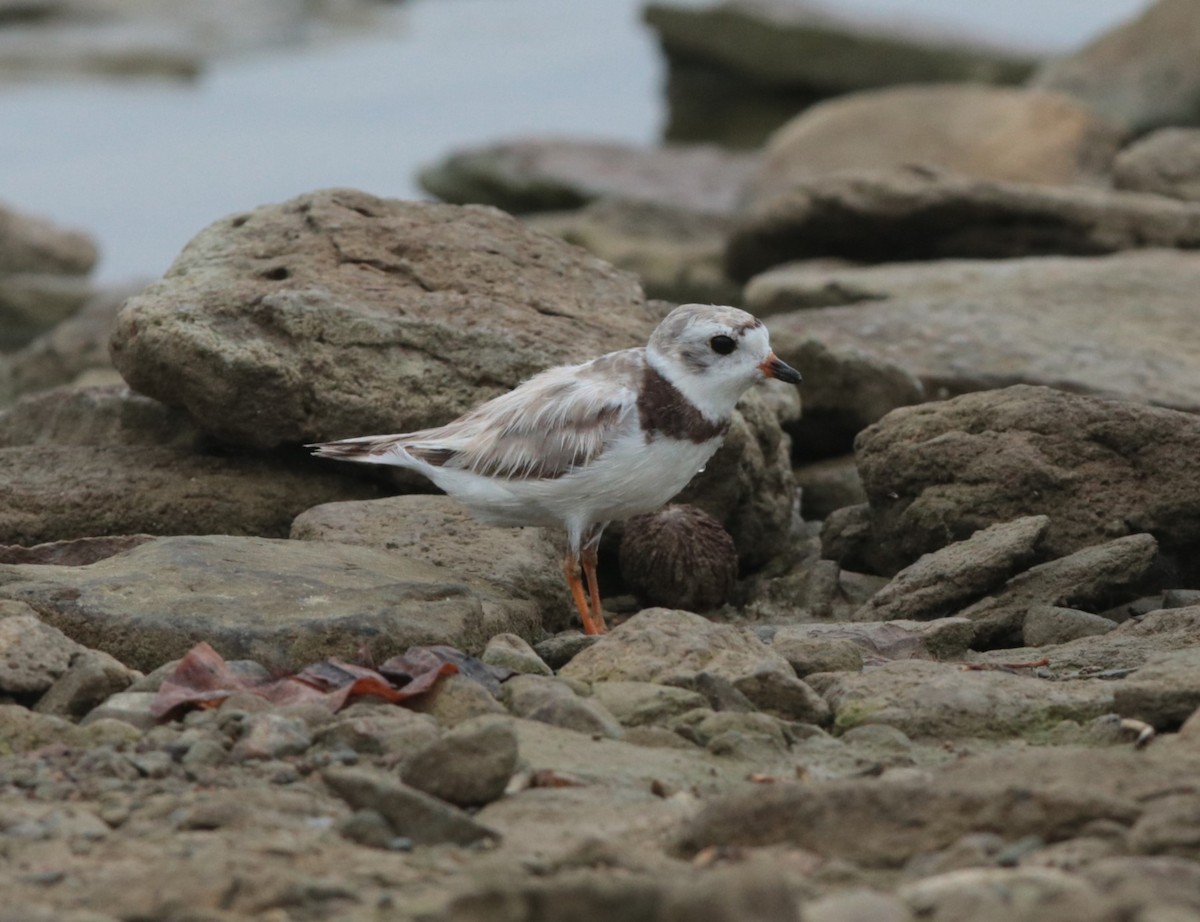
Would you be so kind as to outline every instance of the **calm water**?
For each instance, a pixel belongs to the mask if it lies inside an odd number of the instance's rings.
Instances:
[[[654,143],[663,123],[663,67],[653,36],[639,25],[640,0],[414,0],[385,14],[372,34],[215,64],[193,83],[64,81],[0,87],[0,200],[96,235],[104,253],[97,275],[104,280],[160,275],[193,233],[225,214],[327,186],[355,186],[383,196],[421,197],[412,179],[416,169],[453,149],[521,135],[559,135]],[[841,0],[833,6],[902,21],[915,14],[956,32],[1003,44],[1047,50],[1068,49],[1140,8],[1146,0],[1015,0],[999,5],[944,0]]]

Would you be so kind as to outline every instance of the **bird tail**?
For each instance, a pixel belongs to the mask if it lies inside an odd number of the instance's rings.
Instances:
[[[330,442],[309,444],[304,446],[313,449],[314,456],[339,460],[372,463],[397,463],[398,457],[404,454],[401,442],[402,437],[395,435],[383,435],[352,438]]]

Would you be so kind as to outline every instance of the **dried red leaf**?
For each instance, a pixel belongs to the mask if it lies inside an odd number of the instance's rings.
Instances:
[[[405,686],[410,682],[444,664],[454,665],[457,672],[487,688],[494,695],[499,695],[501,680],[510,674],[508,670],[500,670],[504,675],[498,675],[494,668],[452,647],[445,645],[412,646],[403,654],[392,657],[378,667],[378,671],[398,685]]]
[[[160,719],[185,707],[214,708],[236,691],[248,691],[278,705],[316,703],[336,712],[358,697],[377,697],[397,704],[429,691],[442,676],[456,673],[459,667],[446,657],[421,653],[428,648],[413,648],[419,652],[407,662],[403,684],[398,685],[373,669],[332,658],[309,666],[296,674],[265,682],[255,682],[238,675],[210,645],[202,642],[191,649],[161,685],[150,711]]]
[[[180,660],[172,674],[163,681],[151,706],[151,713],[156,717],[161,718],[177,708],[186,705],[216,706],[235,691],[245,689],[245,682],[230,669],[223,658],[205,641],[196,645]]]

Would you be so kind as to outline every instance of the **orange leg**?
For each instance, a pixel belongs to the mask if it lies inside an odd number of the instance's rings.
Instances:
[[[586,578],[590,601],[593,626],[596,628],[595,633],[606,633],[607,628],[604,619],[596,572],[598,539],[595,543],[590,542],[582,551],[582,561],[583,573]]]
[[[603,628],[597,629],[592,619],[579,570],[579,562],[574,552],[568,551],[564,559],[563,572],[573,599],[578,609],[585,634],[594,634],[603,633]]]

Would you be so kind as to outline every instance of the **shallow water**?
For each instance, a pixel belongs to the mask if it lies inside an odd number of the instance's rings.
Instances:
[[[663,65],[652,35],[640,25],[641,0],[414,0],[384,13],[372,33],[215,63],[193,82],[73,80],[48,81],[0,87],[0,198],[19,208],[89,231],[99,239],[104,254],[96,275],[103,280],[160,275],[194,232],[226,214],[327,186],[355,186],[383,196],[421,197],[414,171],[453,149],[523,135],[559,135],[654,143],[664,122]],[[995,43],[1052,50],[1070,48],[1143,6],[1144,0],[1016,0],[999,6],[950,0],[842,0],[832,5],[903,20],[912,13]]]

